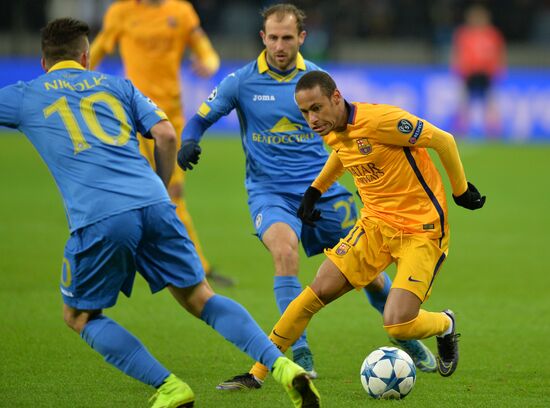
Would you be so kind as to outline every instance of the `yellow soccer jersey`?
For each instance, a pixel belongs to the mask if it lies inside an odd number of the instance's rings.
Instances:
[[[394,227],[407,233],[421,233],[432,239],[440,239],[448,235],[446,196],[440,175],[425,148],[431,147],[433,135],[448,135],[456,149],[452,136],[440,130],[428,122],[394,106],[363,103],[348,104],[350,112],[347,128],[344,132],[332,132],[323,138],[334,151],[329,159],[333,164],[333,170],[330,177],[322,177],[323,172],[312,185],[323,191],[345,169],[352,174],[364,206],[361,216],[381,219]],[[454,167],[452,174],[457,174],[455,183],[457,191],[465,191],[466,182],[461,163],[457,153],[452,164],[447,163],[446,167]]]
[[[180,109],[180,81],[179,77],[180,63],[193,30],[200,26],[200,21],[192,5],[188,1],[168,0],[158,6],[148,5],[135,0],[114,2],[104,16],[102,35],[97,40],[101,41],[104,49],[111,54],[117,44],[126,70],[127,77],[146,95],[152,99],[167,112]]]

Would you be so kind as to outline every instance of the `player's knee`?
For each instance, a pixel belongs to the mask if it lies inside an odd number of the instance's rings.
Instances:
[[[297,247],[295,247],[290,243],[282,242],[276,245],[271,248],[271,254],[275,260],[289,260],[298,259],[298,251]]]
[[[195,317],[200,318],[205,305],[212,296],[216,295],[206,280],[204,280],[195,286],[184,288],[177,288],[171,285],[168,286],[168,289],[178,302],[190,313]]]
[[[101,313],[101,310],[89,311],[83,311],[66,306],[65,305],[63,312],[63,319],[66,325],[77,333],[81,333],[87,323],[92,319]]]
[[[394,324],[390,325],[384,325],[384,328],[389,336],[396,339],[401,340],[410,340],[415,338],[414,329],[413,329],[416,318],[412,320],[405,323]]]
[[[298,252],[298,248],[295,248],[291,243],[283,242],[277,245],[276,245],[271,248],[271,255],[276,265],[279,263],[292,264],[298,264],[299,257]]]

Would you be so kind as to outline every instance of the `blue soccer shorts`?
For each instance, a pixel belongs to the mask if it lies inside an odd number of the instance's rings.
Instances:
[[[148,283],[153,294],[168,285],[182,288],[193,286],[204,280],[204,272],[194,246],[184,226],[176,215],[174,206],[169,201],[157,204],[117,214],[73,232],[68,240],[65,248],[60,288],[65,304],[71,307],[82,310],[95,310],[114,306],[120,291],[129,297],[132,290],[136,269]]]
[[[316,227],[305,226],[297,216],[297,211],[303,195],[299,194],[264,192],[255,192],[250,194],[248,202],[250,214],[258,237],[261,241],[265,232],[273,223],[281,222],[290,226],[300,240],[307,256],[311,256],[322,253],[324,249],[333,247],[342,237],[346,236],[357,220],[357,210],[352,194],[337,183],[331,187],[320,199],[315,206],[321,211],[321,219],[315,223]]]

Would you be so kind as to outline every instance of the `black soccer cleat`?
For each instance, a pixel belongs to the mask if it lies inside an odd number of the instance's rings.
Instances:
[[[257,389],[261,388],[262,384],[263,383],[258,380],[250,373],[246,373],[241,375],[238,375],[219,384],[215,387],[219,390],[236,390]]]
[[[298,392],[301,398],[301,405],[298,405],[302,408],[320,408],[320,398],[317,391],[313,385],[308,375],[304,373],[304,374],[296,376],[293,380],[292,383],[293,388]]]
[[[438,371],[441,376],[447,377],[452,375],[456,369],[459,360],[458,339],[461,335],[456,332],[456,325],[454,313],[451,310],[447,309],[442,312],[444,313],[452,319],[452,332],[442,337],[437,336],[437,344],[438,352],[437,363]]]

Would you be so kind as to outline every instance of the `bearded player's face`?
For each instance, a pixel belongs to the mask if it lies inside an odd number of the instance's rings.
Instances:
[[[265,31],[260,32],[264,44],[266,48],[267,62],[273,67],[281,71],[285,71],[293,68],[296,64],[296,58],[300,47],[303,43],[306,35],[306,31],[298,32],[296,17],[292,14],[286,14],[281,20],[275,13],[267,18],[265,22]]]

